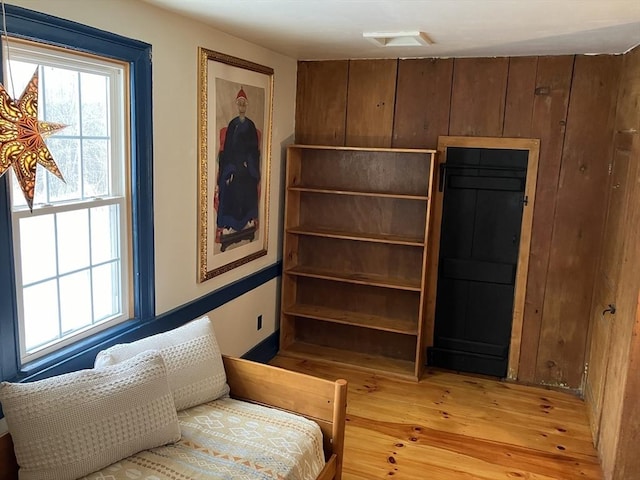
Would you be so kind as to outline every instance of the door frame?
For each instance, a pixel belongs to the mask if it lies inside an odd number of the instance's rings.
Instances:
[[[448,147],[455,147],[520,150],[528,150],[528,159],[525,188],[525,197],[527,201],[523,210],[520,237],[520,242],[516,274],[514,301],[508,364],[507,379],[516,380],[518,376],[523,325],[526,289],[534,208],[540,145],[540,139],[491,137],[438,136],[436,175],[441,175],[440,165],[446,162]],[[429,346],[433,346],[434,336],[439,250],[443,203],[443,193],[434,187],[432,206],[432,223],[429,244],[429,265],[427,269],[427,288],[425,318],[425,332],[423,349]]]

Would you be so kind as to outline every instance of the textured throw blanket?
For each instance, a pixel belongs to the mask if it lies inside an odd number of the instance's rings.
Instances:
[[[174,444],[143,451],[86,477],[90,480],[195,480],[199,479],[216,480],[266,480],[270,479],[293,480],[314,480],[324,466],[322,435],[318,425],[302,417],[273,409],[227,398],[218,400],[191,408],[178,413],[182,436],[181,440]]]

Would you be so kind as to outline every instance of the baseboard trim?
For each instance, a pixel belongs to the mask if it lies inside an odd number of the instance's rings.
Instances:
[[[274,332],[242,356],[242,358],[265,364],[275,357],[279,349],[279,329]]]

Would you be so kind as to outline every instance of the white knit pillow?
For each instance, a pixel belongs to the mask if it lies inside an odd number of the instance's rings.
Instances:
[[[21,480],[72,480],[98,470],[140,451],[180,440],[180,429],[172,396],[168,384],[166,368],[162,356],[157,352],[150,351],[115,366],[98,370],[83,370],[35,382],[18,384],[3,382],[0,386],[0,400],[13,440]]]
[[[167,366],[169,384],[174,397],[176,408],[179,411],[228,395],[229,391],[221,355],[212,325],[208,317],[204,316],[173,330],[141,339],[132,343],[115,345],[106,350],[99,352],[95,361],[96,368],[121,362],[151,348],[160,351]]]

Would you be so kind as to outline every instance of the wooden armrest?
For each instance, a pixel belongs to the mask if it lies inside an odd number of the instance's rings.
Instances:
[[[335,479],[339,480],[341,476],[346,409],[347,381],[342,379],[331,381],[296,372],[290,371],[277,367],[223,355],[225,369],[232,397],[239,399],[277,408],[301,415],[318,423],[323,433],[324,439],[325,459],[329,460],[335,454]]]

